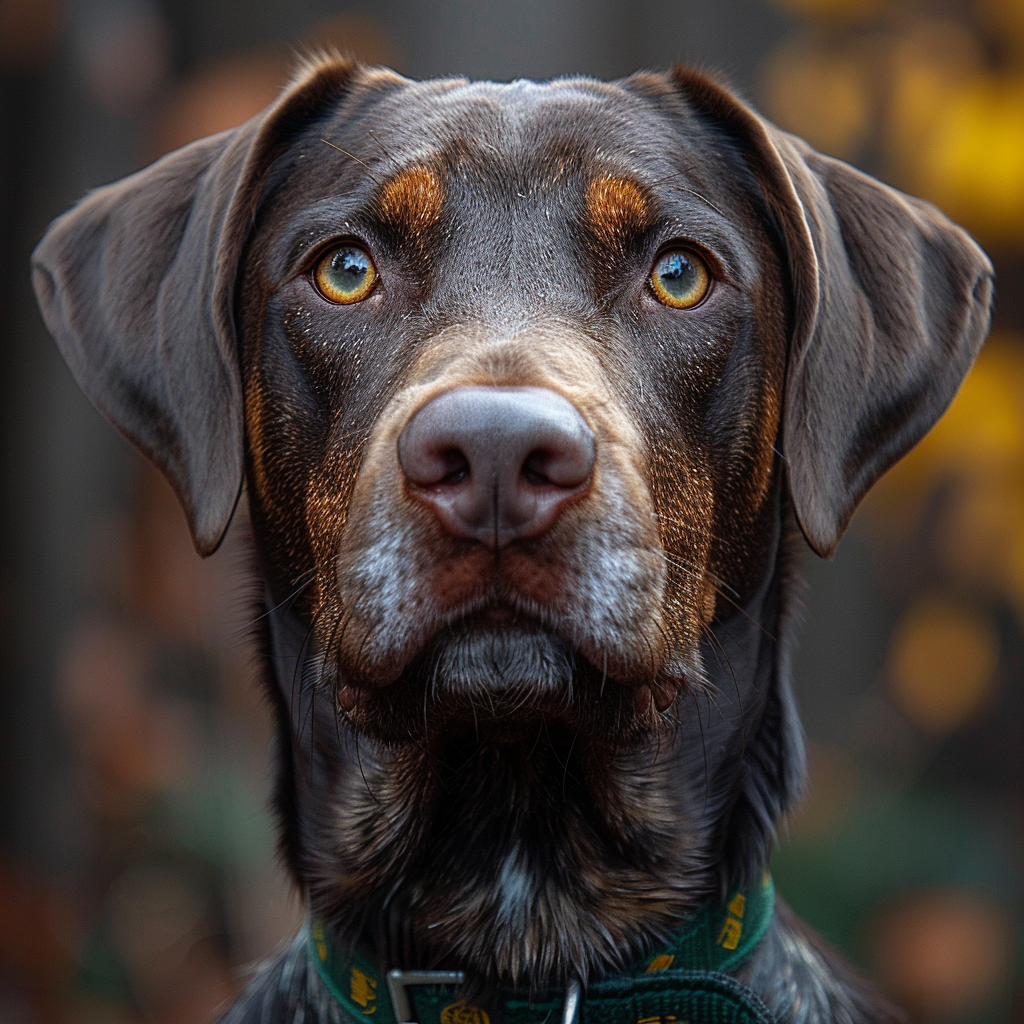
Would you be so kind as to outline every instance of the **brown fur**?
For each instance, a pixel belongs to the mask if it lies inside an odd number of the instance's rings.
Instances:
[[[596,177],[587,185],[586,198],[587,206],[593,229],[599,241],[614,253],[620,252],[624,244],[647,229],[651,222],[651,213],[647,199],[643,191],[634,181],[604,174]]]
[[[384,184],[381,188],[378,201],[382,218],[394,222],[397,230],[413,235],[418,235],[440,219],[444,195],[443,183],[431,168],[419,166],[406,169]]]

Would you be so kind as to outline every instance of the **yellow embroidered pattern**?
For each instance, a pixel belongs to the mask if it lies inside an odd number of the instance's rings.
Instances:
[[[490,1024],[489,1016],[485,1011],[477,1007],[467,1004],[463,1000],[458,1001],[443,1008],[440,1013],[441,1024]]]
[[[674,960],[674,955],[670,954],[664,954],[654,957],[646,969],[646,973],[655,973],[667,970],[670,968]]]
[[[377,981],[353,966],[350,973],[350,996],[353,1002],[362,1007],[365,1014],[373,1014],[376,1010],[376,993]]]
[[[318,923],[314,923],[312,930],[312,937],[319,957],[322,962],[326,962],[328,954],[323,927]]]
[[[728,914],[716,943],[729,951],[736,950],[741,937],[743,925],[742,920],[745,910],[745,896],[741,893],[736,895],[726,908]]]

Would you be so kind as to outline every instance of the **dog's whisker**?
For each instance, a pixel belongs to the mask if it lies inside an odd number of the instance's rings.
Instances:
[[[346,631],[357,613],[360,604],[369,593],[369,583],[364,583],[352,601],[335,636],[333,632],[325,655],[334,659],[334,664],[337,664],[337,653],[344,642]],[[368,634],[364,633],[364,643]],[[359,655],[355,659],[357,663]]]
[[[722,589],[718,584],[714,584],[715,593],[729,604],[755,626],[769,639],[777,642],[776,636],[767,630],[761,622],[751,616],[747,610]],[[691,575],[694,580],[699,580],[700,574],[685,563],[679,561],[679,556],[666,551],[664,556],[668,562],[680,570]]]
[[[742,701],[737,676],[724,645],[709,627],[702,625],[702,631],[704,635],[720,660],[724,662],[732,680],[737,702],[737,706],[742,706]]]
[[[673,181],[676,188],[699,199],[722,217],[726,216],[721,209],[705,196],[699,192],[687,186],[681,184],[678,180],[679,176],[678,172],[656,180],[651,183],[651,186],[656,187],[669,181]]]
[[[313,766],[315,758],[314,739],[312,724],[315,707],[317,690],[315,682],[309,688],[309,709],[308,714],[302,710],[305,679],[306,651],[313,636],[317,621],[322,613],[322,608],[314,614],[302,640],[296,660],[296,665],[293,672],[292,691],[293,703],[295,698],[296,685],[298,689],[298,732],[297,743],[301,751],[307,719],[311,722],[310,729],[308,757],[310,768],[310,781],[313,782]]]
[[[316,733],[316,711],[318,692],[318,688],[315,682],[311,689],[309,705],[309,720],[310,724],[309,735],[309,785],[311,790],[315,787]]]
[[[380,809],[383,805],[371,788],[366,776],[362,761],[362,743],[357,736],[355,739],[355,750],[357,765],[364,787],[365,791],[370,798]]]
[[[379,139],[377,133],[370,128],[367,133],[370,138],[378,148],[380,151],[382,156],[387,160],[393,160],[393,155],[387,151]]]
[[[341,613],[339,609],[334,613],[332,623],[329,631],[324,653],[321,658],[319,685],[332,691],[333,700],[332,705],[336,739],[340,750],[343,746],[343,739],[341,729],[342,720],[348,718],[348,713],[343,710],[340,705],[338,689],[341,681],[338,677],[337,668],[337,663],[333,656],[335,638],[341,622]],[[326,669],[329,658],[332,669],[332,680],[325,679]]]
[[[290,690],[290,709],[293,715],[301,715],[301,707],[296,708],[297,699],[301,703],[301,675],[304,662],[305,649],[313,630],[316,615],[315,613],[313,619],[307,627],[295,658],[295,664],[293,669]]]
[[[660,553],[669,563],[697,582],[703,582],[706,578],[711,581],[719,591],[723,588],[729,590],[736,598],[741,596],[736,590],[706,567],[701,567],[681,553],[665,546]]]
[[[701,737],[704,767],[704,812],[706,815],[710,790],[710,783],[705,732],[698,701],[695,693],[692,690],[690,694],[694,707],[694,712],[697,718]]]
[[[353,154],[332,142],[326,139],[321,138],[319,141],[337,151],[362,166],[376,183],[381,183],[381,179],[376,175],[372,168],[361,159]]]
[[[315,564],[297,577],[300,581],[296,588],[281,601],[272,607],[267,607],[259,614],[239,628],[239,632],[251,630],[259,622],[294,602],[309,586],[314,580],[319,568]]]
[[[322,686],[335,684],[339,682],[337,678],[337,662],[334,656],[336,637],[341,624],[342,616],[340,609],[335,609],[331,616],[331,624],[324,644],[319,667],[318,685]],[[331,666],[332,680],[326,679],[327,665]]]

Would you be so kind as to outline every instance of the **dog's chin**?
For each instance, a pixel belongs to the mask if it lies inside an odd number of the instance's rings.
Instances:
[[[387,742],[451,743],[470,735],[483,741],[512,743],[531,738],[540,727],[567,730],[616,746],[653,725],[637,707],[633,689],[598,671],[560,636],[537,623],[490,612],[443,629],[390,687],[375,692],[364,691],[350,717],[358,731]]]
[[[349,941],[366,941],[388,964],[410,970],[428,965],[465,971],[482,993],[508,983],[540,990],[622,966],[691,908],[689,842],[674,827],[665,833],[666,816],[677,813],[658,731],[667,721],[637,701],[637,687],[604,675],[562,636],[530,619],[490,611],[460,621],[438,633],[392,686],[363,691],[349,716],[356,729],[376,741],[360,746],[359,784],[343,788],[333,812],[344,835],[355,837],[323,860],[329,867],[311,893],[315,906]]]
[[[436,639],[430,653],[433,673],[437,680],[437,694],[458,699],[480,693],[500,694],[515,691],[525,695],[533,694],[539,700],[565,700],[571,695],[575,656],[568,646],[559,636],[521,621],[504,626],[486,619],[468,622]]]

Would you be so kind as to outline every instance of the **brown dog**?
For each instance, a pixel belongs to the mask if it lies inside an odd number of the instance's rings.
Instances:
[[[802,739],[787,680],[793,537],[828,557],[871,482],[921,437],[949,403],[987,332],[993,277],[984,253],[940,214],[773,128],[713,81],[685,70],[605,84],[583,79],[536,83],[418,82],[329,58],[309,66],[271,109],[238,129],[200,141],[91,196],[54,224],[35,254],[35,283],[46,320],[86,393],[172,480],[203,554],[217,548],[245,478],[266,596],[265,638],[281,746],[278,803],[286,858],[309,903],[312,926],[250,985],[228,1020],[533,1021],[582,1012],[588,1022],[636,1019],[847,1021],[885,1020],[887,1013],[773,898],[763,875],[776,823],[798,797],[804,772]],[[432,976],[426,970],[462,971],[464,1003]]]

